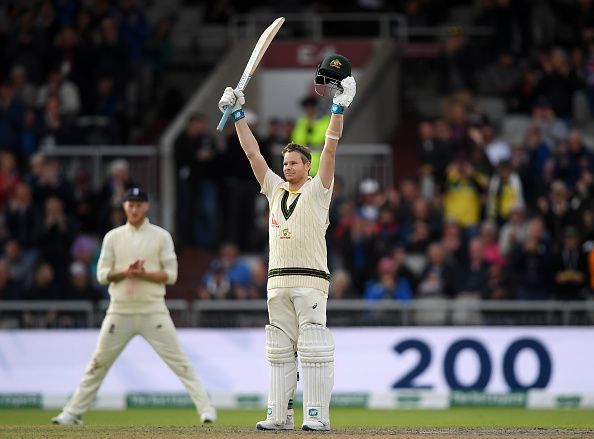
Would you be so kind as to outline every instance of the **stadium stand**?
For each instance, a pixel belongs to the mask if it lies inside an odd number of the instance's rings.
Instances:
[[[383,35],[400,45],[390,62],[399,64],[399,110],[387,137],[391,182],[374,175],[361,175],[355,185],[338,183],[334,194],[328,240],[333,278],[329,316],[330,324],[592,324],[594,292],[594,6],[586,2],[492,2],[411,0],[404,2],[369,2],[379,9],[365,10],[367,2],[346,2],[353,14],[390,13],[402,18]],[[231,49],[240,18],[261,13],[333,13],[333,2],[304,1],[305,10],[294,10],[284,2],[273,8],[262,2],[224,2],[226,9],[195,2],[98,1],[91,4],[75,1],[7,2],[0,9],[0,327],[83,327],[96,325],[108,295],[93,279],[98,247],[104,233],[123,219],[119,205],[122,193],[134,183],[143,184],[152,196],[154,219],[163,218],[159,153],[154,145],[179,113],[188,97],[216,67],[221,50]],[[234,136],[214,136],[213,121],[194,111],[173,146],[177,188],[175,236],[180,262],[180,281],[169,291],[176,323],[184,325],[245,326],[265,324],[265,306],[267,211]],[[261,145],[268,156],[289,139],[294,120],[259,121]],[[375,34],[373,26],[345,29],[331,21],[325,30],[345,37]],[[297,39],[310,34],[303,14],[278,38]],[[231,188],[241,181],[244,217],[237,217]],[[581,17],[577,23],[565,17]]]

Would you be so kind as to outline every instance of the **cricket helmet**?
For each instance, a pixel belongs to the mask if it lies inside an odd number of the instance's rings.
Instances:
[[[318,66],[314,81],[314,89],[319,96],[329,97],[333,97],[337,91],[342,91],[341,81],[351,75],[351,65],[349,60],[344,56],[337,54],[326,56]]]

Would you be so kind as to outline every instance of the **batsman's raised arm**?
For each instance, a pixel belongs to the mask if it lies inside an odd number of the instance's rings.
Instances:
[[[227,86],[218,104],[220,110],[224,113],[228,106],[232,107],[231,116],[235,123],[235,127],[242,147],[250,163],[255,176],[260,184],[263,184],[266,173],[268,169],[268,165],[261,153],[259,145],[250,128],[245,120],[245,115],[242,109],[242,105],[246,103],[244,93],[240,90],[235,90]]]
[[[339,139],[341,138],[343,129],[344,109],[350,106],[356,93],[356,82],[351,75],[341,81],[342,91],[337,91],[331,108],[332,113],[330,122],[326,132],[326,137],[324,147],[320,159],[318,174],[324,187],[329,189],[332,183],[334,177],[336,154]]]

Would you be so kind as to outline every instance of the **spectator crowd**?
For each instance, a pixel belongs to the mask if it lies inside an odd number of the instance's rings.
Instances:
[[[445,100],[439,116],[418,120],[415,149],[420,164],[415,175],[384,188],[371,177],[358,182],[356,193],[346,193],[342,176],[336,176],[327,235],[332,299],[401,300],[468,298],[496,300],[582,300],[594,297],[594,153],[583,124],[578,125],[574,111],[576,97],[583,97],[594,115],[594,7],[590,1],[571,3],[572,11],[563,9],[559,2],[547,2],[553,12],[556,32],[527,33],[518,23],[535,16],[547,24],[547,10],[536,6],[530,11],[506,0],[480,0],[474,24],[492,28],[492,38],[470,42],[462,29],[451,29],[435,61],[438,74],[435,88]],[[85,171],[67,179],[60,160],[46,153],[53,145],[126,143],[132,141],[131,128],[147,103],[152,102],[169,56],[170,21],[164,19],[152,27],[135,0],[82,2],[45,0],[36,3],[16,2],[4,6],[0,47],[0,300],[102,300],[108,295],[93,279],[100,241],[107,231],[122,223],[121,197],[132,184],[126,160],[114,160],[101,188],[95,189]],[[266,298],[268,223],[268,207],[231,125],[222,136],[214,136],[204,115],[193,113],[174,145],[177,198],[176,245],[209,251],[213,261],[204,273],[196,273],[189,299],[259,299]],[[494,96],[505,101],[506,115],[521,115],[525,123],[514,134],[514,141],[502,135],[502,120],[488,116],[475,105],[475,96]],[[269,120],[267,131],[257,136],[264,156],[272,163],[274,146],[292,140],[296,127],[292,121]],[[81,326],[75,314],[27,312],[17,322],[24,327]],[[417,26],[440,24],[436,14],[426,12],[439,2],[407,0],[400,9]],[[303,101],[305,113],[316,110],[309,97]],[[568,29],[566,17],[579,17],[581,21]],[[248,123],[257,127],[257,117],[246,110]],[[149,87],[141,86],[149,69]]]

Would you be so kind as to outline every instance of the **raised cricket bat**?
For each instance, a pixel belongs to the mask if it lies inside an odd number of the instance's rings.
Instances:
[[[285,17],[279,17],[262,33],[252,52],[236,88],[243,91],[254,73],[264,54],[280,28],[285,21]],[[233,107],[228,106],[223,114],[217,127],[217,131],[221,131],[224,127]]]

